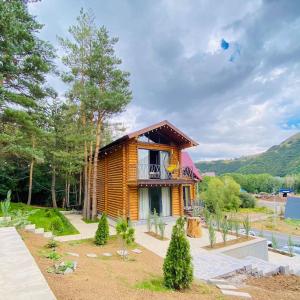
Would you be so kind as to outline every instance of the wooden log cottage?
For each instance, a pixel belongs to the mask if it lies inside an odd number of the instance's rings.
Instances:
[[[134,221],[146,219],[149,213],[155,210],[163,217],[183,215],[184,206],[189,206],[196,196],[195,185],[197,181],[201,180],[200,174],[187,153],[181,150],[198,145],[197,143],[183,133],[173,125],[167,121],[161,122],[124,136],[100,149],[98,167],[97,190],[97,208],[99,212],[106,212],[109,217],[116,218],[119,216],[124,216],[129,218]]]

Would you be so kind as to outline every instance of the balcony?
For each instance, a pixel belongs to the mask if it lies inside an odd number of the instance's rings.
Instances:
[[[194,174],[192,170],[188,167],[174,166],[170,166],[166,167],[162,165],[156,164],[133,164],[129,166],[129,174],[128,179],[130,182],[149,183],[149,184],[154,183],[159,183],[163,184],[164,183],[168,184],[175,183],[179,184],[180,183],[185,183],[194,180]]]

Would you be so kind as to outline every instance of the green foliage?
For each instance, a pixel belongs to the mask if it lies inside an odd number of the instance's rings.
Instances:
[[[164,278],[164,283],[167,288],[178,289],[188,288],[193,280],[193,273],[192,258],[190,252],[190,246],[185,234],[184,224],[185,222],[183,218],[179,218],[174,226],[172,231],[172,235],[171,239],[164,262],[163,266]]]
[[[50,227],[52,232],[57,232],[61,233],[63,230],[64,225],[63,224],[62,220],[58,216],[54,216],[56,217],[52,218]]]
[[[239,197],[240,193],[240,187],[230,176],[226,176],[221,178],[213,177],[209,182],[206,191],[202,192],[202,197],[205,202],[205,206],[211,213],[215,213],[219,210],[237,210],[240,205],[240,201]]]
[[[227,173],[257,174],[269,173],[274,176],[285,176],[289,174],[299,174],[300,172],[299,156],[300,148],[300,133],[298,133],[283,142],[278,146],[274,146],[265,152],[259,155],[239,158],[240,159],[226,160],[222,160],[210,162],[200,162],[195,165],[203,172],[214,171],[219,175]],[[272,192],[272,190],[262,190],[268,192]],[[249,192],[254,192],[252,191],[245,188]],[[240,183],[243,188],[243,185]]]
[[[165,229],[166,225],[162,218],[160,218],[158,226],[159,228],[161,239],[164,239],[165,233]]]
[[[245,230],[246,235],[248,238],[249,234],[249,233],[251,229],[251,224],[250,219],[248,214],[244,219],[243,222],[243,226]]]
[[[50,259],[56,261],[58,260],[63,256],[61,255],[54,250],[52,251],[47,254],[46,253],[46,257]]]
[[[216,239],[216,235],[215,230],[212,219],[210,219],[208,224],[208,228],[209,238],[211,248],[213,248],[214,243],[215,245]]]
[[[1,202],[1,210],[4,217],[8,217],[9,215],[10,206],[11,200],[11,191],[10,189],[7,193],[7,195],[5,200]]]
[[[203,216],[205,220],[205,223],[208,224],[211,216],[210,211],[205,207],[204,206],[203,212]]]
[[[96,232],[95,239],[95,243],[98,245],[104,245],[107,243],[109,236],[109,226],[106,214],[104,213],[103,213],[99,221],[98,228]]]
[[[256,204],[256,200],[255,197],[248,193],[244,192],[243,191],[240,195],[241,205],[242,208],[254,208]]]
[[[288,245],[288,251],[291,257],[292,256],[293,256],[294,249],[293,251],[294,243],[292,240],[292,239],[290,234],[288,237],[287,247]]]
[[[58,243],[52,238],[53,239],[50,239],[46,245],[47,248],[54,249],[58,247]]]
[[[149,213],[147,217],[147,231],[150,232],[151,232],[152,226],[152,215],[149,211]]]
[[[159,217],[156,211],[156,209],[154,209],[153,216],[154,224],[155,232],[156,236],[158,233]]]
[[[217,207],[215,213],[214,218],[216,222],[217,229],[220,230],[221,223],[223,218],[223,214],[221,210]]]

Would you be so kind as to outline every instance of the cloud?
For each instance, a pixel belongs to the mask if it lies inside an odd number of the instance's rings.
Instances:
[[[299,66],[300,56],[300,3],[296,1],[237,1],[174,1],[168,0],[156,1],[48,1],[44,1],[29,5],[30,9],[45,26],[41,34],[43,38],[49,40],[58,47],[56,36],[67,36],[67,28],[74,23],[81,7],[92,10],[99,25],[105,25],[113,36],[118,36],[120,40],[117,46],[117,53],[123,60],[123,68],[131,72],[131,85],[134,99],[126,112],[116,117],[127,125],[129,131],[166,119],[173,123],[201,144],[190,152],[195,160],[224,157],[229,158],[260,152],[281,141],[300,129],[296,126],[289,125],[300,108],[300,70]],[[238,53],[230,63],[230,50],[232,45],[238,45]],[[219,46],[222,38],[229,42],[230,47],[226,52]],[[62,94],[64,88],[58,81],[52,81]]]

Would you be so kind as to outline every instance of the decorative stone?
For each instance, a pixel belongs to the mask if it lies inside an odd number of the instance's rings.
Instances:
[[[78,257],[79,257],[79,254],[78,253],[68,252],[66,254],[71,256]]]
[[[137,254],[141,254],[142,252],[142,250],[138,249],[134,249],[131,251]]]
[[[107,252],[106,252],[102,254],[103,256],[107,257],[111,257],[113,255],[111,253]]]
[[[37,234],[44,234],[44,228],[38,228],[34,230],[34,233]]]
[[[53,236],[52,232],[45,232],[44,235],[45,238],[52,238]]]
[[[90,253],[86,254],[86,256],[92,258],[96,258],[97,256],[97,255],[93,253]]]
[[[117,253],[118,255],[123,256],[127,256],[128,255],[128,251],[124,250],[118,250]]]
[[[77,261],[73,261],[73,270],[76,270],[77,268]]]
[[[63,274],[65,275],[68,274],[73,273],[73,269],[71,268],[67,268],[64,272]]]
[[[220,289],[231,290],[235,290],[238,289],[234,286],[229,284],[216,284],[216,286]]]
[[[250,299],[252,298],[250,294],[243,292],[234,291],[228,290],[221,290],[221,292],[225,295],[231,296],[235,296],[237,297]]]
[[[25,230],[29,231],[33,231],[34,233],[35,229],[35,224],[27,224],[29,225],[25,225]]]

